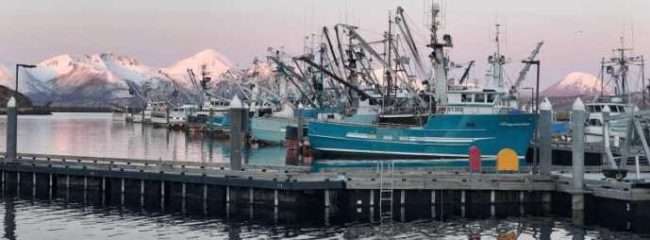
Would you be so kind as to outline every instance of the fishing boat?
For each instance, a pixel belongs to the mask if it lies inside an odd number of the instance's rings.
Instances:
[[[536,115],[530,114],[515,113],[511,114],[437,115],[430,116],[424,126],[407,127],[403,126],[385,126],[373,124],[362,124],[342,122],[335,122],[313,121],[309,123],[309,141],[314,150],[326,153],[338,153],[344,155],[358,155],[396,157],[467,157],[469,146],[477,146],[481,151],[482,157],[494,159],[498,152],[507,148],[514,150],[522,159],[526,152],[536,124]]]
[[[505,149],[513,150],[520,159],[524,158],[536,127],[537,115],[519,111],[513,106],[502,86],[498,88],[471,88],[463,86],[454,86],[448,77],[449,61],[443,48],[453,47],[450,35],[444,35],[442,41],[438,40],[438,23],[435,19],[440,10],[434,4],[431,42],[428,46],[432,48],[430,56],[434,75],[425,80],[425,95],[430,97],[428,103],[433,103],[424,123],[415,125],[390,125],[379,123],[354,123],[342,121],[320,120],[310,121],[308,126],[309,140],[312,149],[321,154],[338,156],[342,155],[384,157],[435,158],[466,158],[470,147],[475,146],[480,149],[482,158],[494,159],[499,152]],[[506,61],[492,61],[495,66],[501,67]],[[503,74],[494,74],[496,81],[502,81]],[[505,59],[497,52],[498,59]],[[384,100],[384,104],[391,102]],[[390,63],[392,59],[385,61]]]
[[[147,108],[145,111],[145,118],[146,116],[147,110],[149,110],[150,116],[150,123],[155,127],[165,127],[168,125],[169,115],[169,110],[168,103],[164,101],[152,101],[147,104]]]
[[[269,144],[282,144],[285,140],[286,130],[287,126],[297,126],[297,122],[293,108],[289,103],[285,103],[280,111],[274,112],[267,116],[255,117],[251,118],[251,136],[253,140]]]
[[[168,126],[169,128],[178,129],[186,128],[189,120],[189,117],[193,115],[197,110],[198,112],[198,107],[197,105],[189,104],[185,104],[181,106],[173,109],[170,114]]]
[[[643,56],[634,56],[632,57],[626,56],[626,52],[633,50],[626,47],[624,45],[619,48],[613,50],[618,54],[606,60],[601,60],[601,76],[609,75],[614,85],[614,96],[605,96],[603,90],[605,86],[601,86],[601,96],[598,96],[593,102],[585,104],[586,110],[588,114],[585,130],[585,142],[602,142],[604,133],[603,122],[603,113],[608,112],[610,116],[614,116],[633,112],[637,107],[631,100],[631,94],[629,90],[629,72],[635,66],[643,66]],[[609,128],[607,130],[609,135],[614,141],[615,146],[622,139],[626,138],[628,128],[630,127],[628,119],[611,120],[608,124]],[[643,76],[643,67],[639,68],[640,76]],[[623,45],[623,38],[621,42]]]

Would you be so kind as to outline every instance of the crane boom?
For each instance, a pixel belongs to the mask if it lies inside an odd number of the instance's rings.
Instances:
[[[395,17],[395,21],[397,24],[403,37],[405,38],[407,45],[415,61],[418,70],[421,76],[425,76],[425,72],[421,61],[419,52],[413,38],[412,34],[404,16],[404,10],[401,6],[397,8],[397,16]]]
[[[531,63],[526,63],[522,69],[519,73],[519,75],[517,79],[511,88],[513,92],[516,92],[517,90],[525,79],[526,76],[531,67]],[[540,50],[544,43],[543,41],[539,41],[533,50],[530,55],[525,61],[532,61],[536,58],[540,51]]]
[[[346,28],[348,31],[351,37],[359,41],[361,47],[367,51],[383,65],[387,65],[387,63],[383,56],[379,53],[373,48],[370,45],[363,37],[356,32],[356,26],[349,25],[345,24],[338,24],[335,26],[340,26]]]
[[[313,67],[317,69],[337,82],[338,82],[356,92],[363,97],[368,99],[372,99],[373,97],[368,94],[354,85],[349,83],[342,79],[340,77],[326,69],[320,66],[319,64],[315,63],[311,60],[303,56],[298,58],[297,59],[304,62]]]

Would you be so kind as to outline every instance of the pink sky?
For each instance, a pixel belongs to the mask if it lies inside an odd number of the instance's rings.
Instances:
[[[263,56],[267,47],[283,47],[290,53],[299,54],[303,48],[303,37],[307,34],[319,31],[322,26],[343,22],[359,25],[369,38],[377,37],[386,27],[387,14],[399,5],[404,7],[422,43],[426,42],[425,16],[431,1],[415,0],[195,0],[184,1],[162,0],[124,0],[102,1],[67,0],[11,0],[3,2],[0,8],[0,63],[11,64],[17,62],[33,63],[62,53],[85,54],[109,51],[135,57],[147,65],[164,66],[206,48],[216,48],[237,64],[246,65],[256,56]],[[528,54],[537,41],[542,40],[546,42],[541,54],[543,87],[574,71],[582,71],[596,74],[599,68],[598,62],[601,57],[610,55],[612,48],[619,46],[619,36],[625,35],[627,44],[634,47],[638,54],[650,55],[650,0],[552,0],[540,1],[518,0],[442,0],[445,11],[445,30],[454,36],[455,46],[451,53],[454,61],[465,62],[475,59],[479,66],[473,74],[475,78],[482,78],[486,57],[493,49],[494,24],[498,22],[504,25],[505,52],[514,62],[508,69],[508,75],[513,79],[520,68],[518,62]]]

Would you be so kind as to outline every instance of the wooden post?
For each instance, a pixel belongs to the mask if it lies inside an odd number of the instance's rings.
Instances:
[[[207,191],[207,184],[203,184],[202,194],[203,210],[204,215],[207,215],[207,196],[208,198]]]
[[[430,199],[431,205],[436,205],[436,190],[431,190],[431,201]]]
[[[165,206],[165,181],[161,181],[161,190],[160,188],[161,197],[160,202],[161,208],[164,212]]]
[[[583,193],[584,179],[584,131],[586,115],[585,107],[580,98],[577,98],[574,103],[572,109],[572,156],[572,166],[573,170],[572,179],[573,192],[572,197],[573,223],[581,226],[584,222],[584,197]],[[605,137],[608,137],[606,133],[608,129],[604,129],[604,133]]]
[[[248,111],[246,109],[245,104],[242,103],[236,95],[230,103],[230,109],[229,116],[231,120],[230,133],[230,141],[231,149],[230,162],[230,166],[232,170],[241,170],[242,166],[242,144],[244,139],[243,132],[244,123],[245,115],[247,116]]]
[[[226,186],[226,203],[230,203],[230,186]]]
[[[324,190],[324,205],[327,209],[328,208],[330,207],[330,197],[329,190]]]
[[[538,126],[539,139],[538,146],[540,150],[540,155],[539,170],[540,174],[547,175],[551,174],[552,158],[552,117],[552,105],[546,97],[540,107],[540,120]]]
[[[36,174],[34,171],[32,174],[32,198],[35,198],[36,194]]]
[[[302,146],[304,122],[303,115],[303,107],[302,103],[299,103],[298,108],[297,128],[297,132],[298,152],[298,162],[300,165],[304,165],[304,161],[303,157]]]
[[[17,195],[20,196],[20,188],[21,176],[20,172],[17,171],[16,173],[17,179]]]
[[[251,188],[249,188],[249,204],[252,204],[250,205],[254,204],[254,190],[251,186]]]
[[[5,161],[15,161],[17,158],[17,106],[16,99],[12,96],[7,103],[7,110],[6,108],[7,116],[7,122],[6,129],[7,133],[6,138],[6,148]]]
[[[87,201],[87,176],[84,176],[83,185],[83,200],[85,204]]]
[[[276,188],[274,191],[274,207],[276,207],[276,210],[279,204],[278,191]]]
[[[125,201],[125,180],[126,179],[122,178],[120,180],[120,201],[121,205],[124,205]]]
[[[50,172],[49,176],[48,187],[48,196],[50,200],[52,199],[53,195],[53,176]],[[4,178],[4,175],[3,176]]]
[[[145,183],[144,179],[141,179],[140,182],[140,205],[142,209],[144,206],[145,189]]]
[[[181,188],[182,186],[181,192],[182,198],[181,205],[181,209],[184,214],[186,210],[186,183],[182,183]]]

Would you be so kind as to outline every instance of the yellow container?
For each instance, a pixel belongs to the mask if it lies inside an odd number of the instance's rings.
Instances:
[[[498,152],[496,160],[496,165],[497,171],[501,171],[518,172],[519,170],[519,161],[517,153],[512,149],[508,148],[504,148]]]

